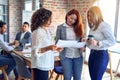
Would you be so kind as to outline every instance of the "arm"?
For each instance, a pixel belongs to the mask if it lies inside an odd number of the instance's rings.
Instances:
[[[57,27],[56,36],[56,44],[58,40],[61,39],[61,31],[60,26]]]
[[[97,43],[98,47],[109,47],[115,44],[116,43],[114,35],[110,26],[110,24],[109,26],[108,24],[103,27],[105,28],[102,28],[102,32],[104,37],[105,37],[105,40],[99,41]]]
[[[34,56],[38,56],[38,57],[43,55],[44,53],[45,52],[49,50],[54,50],[56,48],[53,48],[53,46],[54,45],[46,46],[42,43],[43,41],[44,35],[43,37],[42,32],[38,31],[34,32],[32,34],[32,54],[33,52]]]
[[[8,51],[12,51],[13,50],[15,46],[9,46],[9,44],[5,42],[1,39],[0,40],[0,46],[3,50]]]

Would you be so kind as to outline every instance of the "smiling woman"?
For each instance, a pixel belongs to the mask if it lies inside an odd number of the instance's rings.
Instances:
[[[120,9],[120,3],[119,5],[120,1],[120,0],[109,0],[111,1],[107,0],[97,0],[95,4],[93,5],[99,6],[102,11],[103,16],[105,21],[110,24],[111,27],[114,33],[115,37],[118,43],[119,42],[120,42],[120,36],[119,38],[120,31],[120,27],[118,27],[120,24],[120,20],[119,22],[120,18],[120,11],[119,13]],[[112,69],[115,70],[116,70],[118,62],[120,58],[120,52],[118,47],[116,46],[120,46],[120,43],[119,43],[115,44],[114,48],[111,49],[111,48],[108,50],[112,51],[112,55],[111,53],[112,57]],[[86,51],[87,52],[86,57],[86,61],[87,61],[89,53],[88,54],[89,50],[88,48]],[[120,68],[119,67],[118,72],[120,72]],[[109,69],[109,65],[107,68]]]

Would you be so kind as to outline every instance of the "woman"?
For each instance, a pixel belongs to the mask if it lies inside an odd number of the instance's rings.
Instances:
[[[90,76],[91,78],[91,80],[102,80],[102,77],[104,73],[106,70],[108,63],[109,59],[108,50],[109,47],[115,44],[115,39],[112,31],[110,27],[110,25],[105,22],[104,22],[100,8],[96,6],[91,7],[88,11],[87,14],[88,23],[90,28],[89,35],[91,35],[95,38],[93,39],[89,39],[87,40],[88,44],[87,46],[91,49],[88,63]]]
[[[51,23],[51,19],[52,13],[51,11],[44,8],[41,8],[35,12],[32,16],[31,23],[32,39],[32,62],[31,60],[33,70],[34,72],[34,80],[48,80],[48,71],[52,69],[53,69],[54,65],[54,54],[53,54],[54,52],[52,51],[58,50],[59,52],[60,48],[57,48],[52,41],[53,41],[48,30],[47,29]]]
[[[66,19],[65,23],[62,24],[58,26],[57,31],[56,37],[56,41],[60,40],[58,39],[63,40],[73,40],[80,41],[82,37],[83,39],[84,35],[84,27],[82,22],[82,18],[80,14],[77,10],[73,9],[71,10],[66,14],[65,21]],[[73,79],[76,80],[81,80],[81,75],[83,63],[83,56],[82,54],[83,48],[79,49],[81,48],[64,48],[59,57],[60,57],[60,60],[63,67],[64,79],[65,80],[71,80],[72,75],[73,77]]]

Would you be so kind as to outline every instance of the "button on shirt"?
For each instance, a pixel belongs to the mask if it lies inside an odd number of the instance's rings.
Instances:
[[[65,23],[64,22],[63,26],[66,26],[66,39],[69,40],[76,40],[76,36],[72,26],[70,26]],[[69,58],[75,58],[80,57],[79,50],[78,48],[66,48],[66,55],[65,56]]]

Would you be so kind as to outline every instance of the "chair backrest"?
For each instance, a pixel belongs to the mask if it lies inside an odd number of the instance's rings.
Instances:
[[[63,74],[63,67],[61,66],[56,66],[54,69],[55,73],[59,74]]]
[[[63,68],[59,60],[57,61],[55,61],[54,69],[50,72],[50,75],[49,80],[51,80],[52,76],[53,78],[53,73],[55,72],[57,74],[55,78],[55,80],[58,80],[59,76],[62,75],[63,75]]]
[[[55,80],[59,80],[58,79],[60,75],[63,75],[63,66],[62,66],[60,61],[57,61],[55,67],[54,66],[54,71],[57,75],[55,79]],[[61,80],[62,80],[62,76],[61,76]]]

